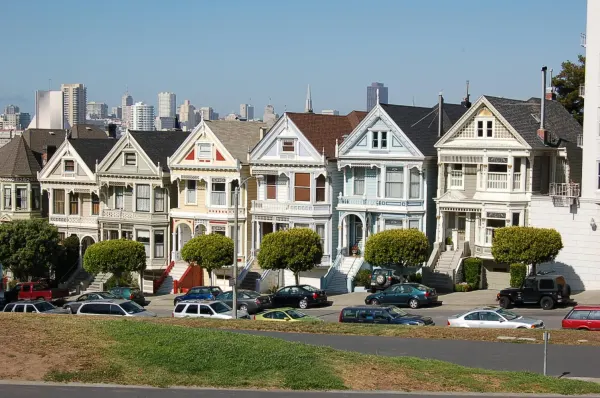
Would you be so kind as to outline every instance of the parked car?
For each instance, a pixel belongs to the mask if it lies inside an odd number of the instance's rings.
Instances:
[[[371,304],[375,305],[384,304],[403,305],[408,306],[412,309],[416,309],[421,306],[434,304],[438,302],[438,297],[435,289],[416,283],[403,283],[393,285],[382,291],[368,295],[365,299],[365,304]]]
[[[135,302],[128,300],[118,300],[104,300],[92,301],[74,302],[66,304],[64,307],[69,313],[79,315],[98,315],[121,316],[146,317],[156,317],[156,314],[147,310]]]
[[[192,317],[197,318],[226,319],[233,319],[233,309],[221,301],[191,300],[189,300],[191,301],[184,301],[176,304],[171,317],[180,318]],[[237,315],[238,319],[250,319],[250,317],[246,311],[238,311]]]
[[[359,306],[345,307],[340,313],[339,318],[339,322],[346,323],[384,324],[391,324],[411,326],[434,326],[435,324],[431,317],[429,317],[408,313],[398,307],[391,305],[366,305],[364,306]]]
[[[292,308],[278,308],[254,315],[253,320],[270,321],[279,321],[283,322],[287,321],[292,322],[323,322],[323,319],[316,317],[308,315],[302,312]]]
[[[190,300],[214,300],[218,295],[222,293],[222,289],[218,286],[199,286],[191,288],[186,294],[174,297],[174,304],[175,306],[178,302]]]
[[[497,300],[502,308],[508,309],[512,306],[535,305],[539,305],[542,309],[547,310],[553,309],[558,303],[565,304],[571,302],[570,295],[572,290],[562,275],[555,275],[538,273],[538,275],[526,277],[521,287],[503,289],[497,295]]]
[[[94,293],[89,293],[83,294],[76,298],[74,301],[80,302],[84,301],[97,300],[105,300],[118,299],[120,298],[116,296],[109,292],[92,292]]]
[[[118,299],[129,300],[133,301],[142,306],[146,306],[146,301],[144,296],[142,292],[139,288],[129,287],[116,287],[109,290],[109,293],[113,295]]]
[[[574,329],[592,331],[600,331],[600,305],[593,305],[591,306],[576,306],[568,313],[562,321],[562,328],[567,329]]]
[[[20,300],[38,300],[42,299],[47,301],[51,301],[62,298],[67,297],[69,293],[68,289],[52,288],[45,282],[22,282],[16,284],[13,288],[5,292],[5,301],[8,303]]]
[[[298,307],[302,309],[305,309],[312,305],[327,304],[327,296],[325,291],[316,288],[309,285],[296,285],[294,286],[290,286],[279,289],[272,297],[272,302],[274,307],[287,307],[291,306]]]
[[[383,268],[374,268],[371,274],[371,293],[375,293],[380,290],[384,290],[388,288],[393,285],[401,283],[405,281],[403,276],[397,274],[395,270],[391,269]]]
[[[49,314],[64,314],[68,313],[63,309],[59,308],[46,301],[42,300],[34,301],[28,300],[26,301],[20,301],[7,304],[4,308],[2,312],[28,313]]]
[[[515,329],[541,329],[545,328],[543,321],[531,318],[526,318],[500,307],[494,306],[476,308],[458,315],[451,316],[448,320],[448,326],[452,327],[473,328],[492,328]]]
[[[238,310],[247,311],[250,315],[264,310],[271,306],[271,298],[267,295],[261,295],[260,293],[250,290],[242,290],[238,289],[237,294],[237,304]],[[216,300],[221,301],[228,305],[229,307],[233,307],[233,292],[231,291],[220,293],[216,298]]]

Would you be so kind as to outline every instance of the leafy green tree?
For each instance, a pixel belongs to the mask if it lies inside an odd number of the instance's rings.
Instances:
[[[579,94],[579,87],[585,83],[585,56],[579,54],[577,62],[566,61],[562,63],[562,71],[552,79],[552,84],[556,89],[557,95],[557,99],[575,118],[581,125],[583,121],[584,99]]]
[[[60,244],[60,238],[57,228],[49,224],[45,219],[32,219],[30,220],[21,220],[0,224],[0,263],[14,274],[15,278],[21,280],[27,280],[31,278],[49,278],[54,274],[56,267],[60,260],[64,249]]]
[[[102,273],[112,273],[119,281],[124,274],[134,272],[143,272],[146,266],[146,255],[144,245],[140,242],[123,239],[102,241],[89,246],[85,252],[83,260],[83,266],[86,271],[93,274]]]
[[[315,232],[308,228],[294,228],[292,229],[279,231],[268,234],[263,238],[257,259],[261,268],[277,270],[286,269],[290,270],[294,275],[296,284],[299,284],[299,273],[308,271],[312,269],[321,262],[323,253],[320,236]]]
[[[75,235],[71,235],[63,240],[61,244],[64,250],[62,252],[60,260],[57,265],[55,271],[55,276],[56,280],[60,281],[64,281],[65,277],[71,272],[75,270],[78,264],[79,260],[79,250],[80,242],[79,238]]]
[[[537,264],[546,262],[553,261],[563,247],[561,235],[554,229],[514,226],[496,229],[495,231],[491,251],[494,258],[497,262],[512,264],[516,263],[531,264],[531,275],[535,275]]]
[[[191,239],[185,244],[181,251],[183,260],[194,266],[199,266],[207,271],[210,277],[213,271],[228,265],[232,265],[234,260],[234,243],[232,239],[222,235],[213,233],[214,234],[201,235]]]
[[[365,245],[364,257],[366,262],[377,267],[387,267],[394,266],[398,267],[419,266],[427,260],[429,246],[429,242],[425,234],[415,229],[393,229],[377,233],[369,237]]]

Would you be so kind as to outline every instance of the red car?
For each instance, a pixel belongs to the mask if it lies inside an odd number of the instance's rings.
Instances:
[[[23,282],[17,284],[14,288],[6,292],[5,293],[6,303],[13,302],[19,300],[38,300],[42,299],[46,301],[50,301],[61,298],[67,297],[69,293],[68,289],[51,288],[48,284],[41,282]]]
[[[562,321],[562,329],[572,329],[594,331],[600,330],[600,305],[592,306],[576,306],[568,313]]]

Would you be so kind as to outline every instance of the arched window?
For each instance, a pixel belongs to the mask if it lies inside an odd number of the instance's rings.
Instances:
[[[420,185],[421,181],[420,172],[417,168],[412,168],[410,171],[410,185],[409,198],[412,199],[416,199],[420,198],[420,190],[421,192]]]
[[[326,195],[325,191],[326,187],[326,178],[322,175],[320,175],[316,180],[316,202],[325,202],[326,200]]]

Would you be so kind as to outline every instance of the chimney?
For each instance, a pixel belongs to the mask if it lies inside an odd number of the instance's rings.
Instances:
[[[537,134],[539,138],[546,142],[545,117],[545,99],[547,79],[547,66],[543,66],[541,70],[542,74],[542,92],[540,110],[540,126],[538,130],[537,129]]]
[[[110,138],[116,139],[117,129],[117,128],[116,124],[110,123],[107,125],[107,129],[108,135]]]
[[[443,134],[443,104],[444,102],[442,93],[440,91],[439,95],[438,108],[438,138],[440,138]]]
[[[461,103],[462,106],[468,109],[471,107],[470,97],[469,90],[469,80],[467,80],[466,83],[466,95],[462,102]]]
[[[44,152],[42,155],[42,162],[44,166],[48,161],[49,161],[56,151],[57,147],[54,145],[46,145],[45,148]]]
[[[549,87],[546,89],[545,98],[546,100],[551,101],[556,100],[556,94],[553,87]]]
[[[264,127],[260,127],[259,130],[259,137],[261,141],[263,139],[266,132],[266,128]]]

